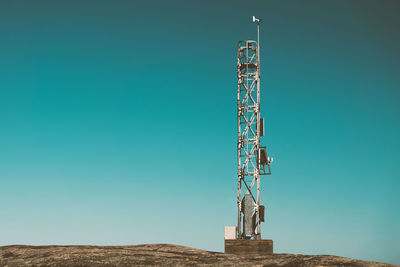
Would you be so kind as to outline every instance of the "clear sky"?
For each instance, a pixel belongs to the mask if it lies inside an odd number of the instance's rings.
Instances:
[[[266,206],[267,220],[262,226],[262,237],[273,239],[275,252],[282,253],[328,254],[400,264],[400,138],[400,1],[254,1],[246,3],[239,1],[97,1],[0,1],[0,245],[19,244],[89,244],[106,245],[156,243],[172,243],[210,250],[223,251],[223,226],[236,224],[236,92],[237,88],[236,71],[237,41],[256,38],[256,28],[250,17],[255,15],[263,19],[261,28],[262,100],[261,111],[266,121],[266,135],[262,141],[275,159],[271,176],[262,177],[262,203]]]

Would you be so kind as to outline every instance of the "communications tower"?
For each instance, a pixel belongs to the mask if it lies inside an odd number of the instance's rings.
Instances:
[[[261,116],[260,109],[260,55],[259,32],[261,19],[258,19],[253,16],[253,22],[257,22],[257,41],[247,40],[238,42],[237,75],[238,79],[237,92],[237,118],[238,130],[237,149],[238,171],[238,191],[237,196],[238,214],[237,239],[261,239],[261,230],[260,223],[264,221],[264,216],[265,210],[260,201],[260,176],[271,174],[270,165],[272,161],[268,156],[266,147],[260,145],[260,139],[264,134],[264,120]]]

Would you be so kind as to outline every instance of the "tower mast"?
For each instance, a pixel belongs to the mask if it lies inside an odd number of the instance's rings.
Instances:
[[[253,22],[257,22],[257,41],[247,40],[238,42],[237,76],[238,74],[237,101],[237,111],[238,133],[237,149],[238,165],[238,194],[237,198],[238,212],[238,216],[237,239],[261,239],[261,230],[260,223],[264,221],[264,207],[260,203],[260,175],[270,175],[271,173],[269,164],[273,161],[268,158],[266,147],[260,146],[260,137],[264,135],[264,121],[261,117],[260,112],[260,58],[259,31],[261,19],[258,19],[253,16]]]

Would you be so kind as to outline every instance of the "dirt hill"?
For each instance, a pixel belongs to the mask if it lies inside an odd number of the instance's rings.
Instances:
[[[239,257],[239,256],[207,251],[181,246],[162,244],[146,244],[148,245],[125,246],[29,246],[17,245],[0,247],[0,266],[55,266],[59,267],[66,266],[147,266],[151,265],[162,266],[276,266],[343,266],[372,266],[376,267],[391,266],[395,266],[389,264],[370,262],[341,257],[325,255],[314,255],[278,254],[255,257]]]

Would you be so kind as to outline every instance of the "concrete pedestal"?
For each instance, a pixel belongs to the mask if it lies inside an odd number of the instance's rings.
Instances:
[[[260,256],[269,254],[273,254],[273,240],[260,240],[240,239],[225,239],[225,253],[246,256],[246,255],[255,256]]]

